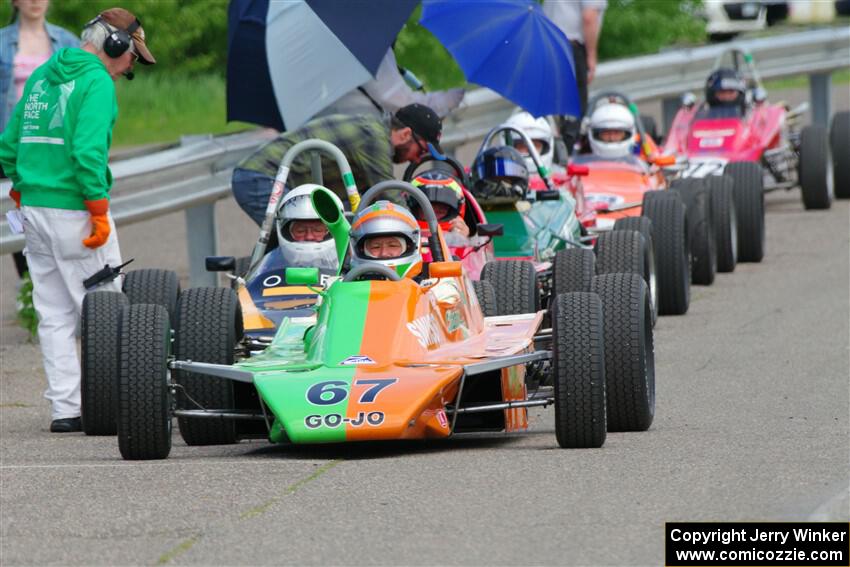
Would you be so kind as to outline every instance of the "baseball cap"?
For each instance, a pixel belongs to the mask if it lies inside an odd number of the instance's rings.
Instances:
[[[398,121],[410,128],[415,134],[431,144],[439,153],[443,153],[439,145],[439,141],[442,133],[442,122],[439,116],[430,108],[421,104],[415,103],[403,107],[396,111],[395,116]]]
[[[136,24],[135,28],[131,33],[135,51],[139,57],[140,62],[147,65],[151,65],[157,62],[146,46],[144,29],[141,27],[141,23],[136,16],[127,10],[115,7],[104,11],[99,14],[100,18],[107,23],[117,28],[129,31]]]

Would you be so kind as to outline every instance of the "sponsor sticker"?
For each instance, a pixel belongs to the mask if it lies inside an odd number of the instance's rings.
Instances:
[[[436,415],[438,421],[443,428],[448,428],[448,422],[447,415],[444,409],[439,409]]]
[[[348,357],[339,363],[339,365],[366,365],[375,364],[374,360],[367,356],[363,355],[354,355]]]

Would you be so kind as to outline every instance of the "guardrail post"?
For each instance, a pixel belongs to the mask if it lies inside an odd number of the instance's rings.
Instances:
[[[831,72],[826,72],[822,73],[814,73],[809,75],[810,97],[810,101],[812,116],[812,123],[828,128],[831,111]]]
[[[215,202],[199,205],[186,209],[187,240],[189,257],[190,281],[192,286],[207,286],[216,287],[218,283],[217,273],[205,271],[205,257],[217,255],[217,232],[215,220]]]
[[[678,96],[674,97],[667,97],[662,100],[662,112],[663,132],[665,136],[669,132],[676,114],[681,106],[681,97]]]

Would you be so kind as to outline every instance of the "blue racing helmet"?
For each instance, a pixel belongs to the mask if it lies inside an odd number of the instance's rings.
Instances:
[[[523,198],[527,190],[529,175],[524,158],[515,148],[508,146],[489,148],[477,156],[471,168],[472,192],[476,198],[484,201],[494,198],[507,198],[518,200]]]

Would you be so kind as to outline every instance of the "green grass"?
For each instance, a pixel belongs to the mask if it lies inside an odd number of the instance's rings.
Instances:
[[[806,88],[809,84],[808,75],[795,75],[787,77],[765,81],[765,87],[768,91],[775,90],[797,88]],[[832,80],[833,84],[846,84],[850,83],[850,69],[843,69],[832,74]]]
[[[145,69],[140,69],[133,82],[120,79],[117,84],[119,114],[113,134],[113,147],[132,146],[151,143],[176,141],[183,135],[212,133],[217,134],[228,133],[255,127],[254,125],[237,122],[226,124],[226,110],[225,79],[217,75],[207,75],[191,77],[180,75],[157,74],[145,75]]]

